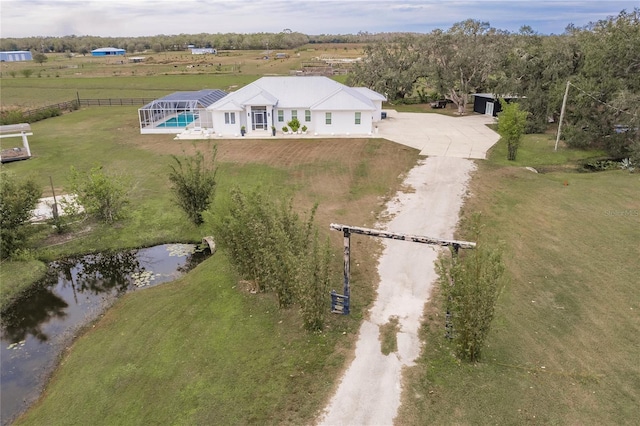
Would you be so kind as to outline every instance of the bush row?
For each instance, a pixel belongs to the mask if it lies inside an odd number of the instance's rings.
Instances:
[[[301,312],[305,328],[310,331],[322,329],[326,313],[329,309],[328,287],[329,288],[331,256],[329,242],[320,242],[317,228],[313,224],[315,207],[305,221],[293,210],[291,202],[277,201],[256,191],[246,194],[238,189],[230,191],[230,199],[226,211],[213,219],[215,240],[228,251],[232,263],[242,278],[254,282],[256,291],[273,291],[276,295],[280,308],[287,308],[297,303]]]
[[[30,123],[61,115],[63,111],[58,107],[47,107],[30,114],[25,114],[25,112],[17,109],[11,110],[5,110],[0,113],[0,125],[5,125],[23,123]]]

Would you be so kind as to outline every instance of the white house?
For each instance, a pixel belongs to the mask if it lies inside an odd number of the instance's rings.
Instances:
[[[384,96],[367,88],[352,88],[323,76],[290,76],[288,77],[264,77],[230,94],[210,105],[206,109],[211,115],[211,121],[216,134],[223,136],[237,135],[241,133],[241,127],[245,127],[247,136],[270,133],[273,125],[280,132],[293,118],[297,118],[301,126],[306,126],[310,134],[325,135],[368,135],[373,133],[374,123],[381,120],[382,102],[386,100]]]

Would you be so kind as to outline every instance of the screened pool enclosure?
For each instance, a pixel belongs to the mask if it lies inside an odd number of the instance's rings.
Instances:
[[[139,109],[139,117],[141,134],[166,133],[178,134],[188,129],[199,128],[213,128],[211,116],[206,113],[206,107],[212,104],[228,94],[219,89],[188,92],[177,92],[156,100]]]

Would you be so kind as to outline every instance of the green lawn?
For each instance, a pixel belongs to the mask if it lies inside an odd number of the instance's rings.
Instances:
[[[504,153],[498,145],[487,162],[480,161],[471,186],[471,197],[462,210],[466,219],[474,212],[482,212],[486,226],[485,234],[490,240],[504,242],[508,283],[500,293],[495,317],[481,363],[476,364],[460,363],[454,358],[449,344],[444,338],[442,301],[437,294],[427,308],[423,334],[425,349],[416,367],[408,371],[399,424],[635,424],[640,416],[640,363],[638,358],[640,343],[640,296],[638,289],[640,246],[640,175],[621,171],[612,171],[589,174],[565,170],[538,175],[522,168],[503,165]],[[519,152],[519,165],[563,164],[561,158],[575,159],[584,154],[565,150],[558,154],[548,153],[536,158],[532,153],[550,144],[541,136],[528,138]],[[467,231],[463,225],[458,236],[464,237]]]
[[[53,77],[45,78],[32,77],[28,78],[2,78],[2,106],[9,105],[27,107],[37,107],[76,99],[78,96],[82,99],[129,98],[159,98],[177,91],[186,91],[208,89],[220,89],[229,91],[252,82],[260,77],[259,75],[229,75],[225,74],[217,75],[202,74],[184,75],[159,75],[142,76],[96,77],[73,78],[72,76],[57,78]]]
[[[296,311],[279,311],[275,299],[268,296],[258,296],[239,291],[236,278],[223,254],[219,253],[198,267],[186,277],[172,284],[131,294],[114,308],[86,335],[78,339],[47,390],[47,397],[16,424],[85,424],[102,425],[125,424],[234,424],[304,424],[311,418],[330,390],[336,373],[344,361],[345,353],[336,349],[342,336],[341,328],[319,334],[308,334],[300,330],[300,321]]]
[[[46,238],[52,231],[47,225],[41,226],[29,245],[32,251],[31,256],[44,261],[67,255],[111,249],[132,248],[179,241],[199,241],[201,237],[199,230],[182,219],[182,212],[171,203],[167,188],[166,171],[170,158],[131,146],[126,143],[131,138],[138,137],[135,108],[130,107],[90,108],[32,124],[34,135],[29,138],[33,157],[27,161],[20,161],[1,166],[17,176],[33,177],[43,190],[43,196],[51,196],[51,180],[58,195],[65,193],[72,165],[80,170],[87,170],[98,165],[102,166],[108,173],[121,176],[129,182],[131,199],[126,220],[115,225],[123,232],[114,232],[113,227],[89,221],[74,225],[74,233],[69,233],[67,244],[60,244],[57,238]],[[2,306],[27,286],[37,276],[36,271],[43,272],[41,263],[38,269],[25,268],[21,262],[2,261],[2,285],[0,289],[0,299]]]
[[[538,168],[542,171],[549,171],[575,168],[575,163],[581,160],[606,156],[606,152],[602,151],[588,151],[566,147],[564,143],[560,142],[556,151],[555,148],[555,135],[547,134],[533,134],[525,136],[523,141],[517,152],[517,156],[515,161],[511,161],[507,160],[507,147],[505,142],[501,141],[492,147],[490,154],[492,164],[504,166],[517,166]]]
[[[374,296],[376,242],[363,241],[353,259],[360,267],[352,269],[352,316],[329,316],[324,332],[311,335],[303,330],[297,307],[281,311],[271,294],[250,295],[231,268],[223,252],[219,252],[178,281],[125,296],[74,343],[72,349],[64,355],[41,400],[17,424],[164,424],[308,424],[330,395],[357,336],[358,326]],[[63,192],[71,165],[84,170],[98,165],[131,181],[131,200],[126,218],[109,227],[89,220],[75,226],[61,245],[49,228],[43,228],[29,241],[32,262],[2,262],[2,301],[8,300],[41,273],[42,261],[94,251],[147,246],[161,243],[198,241],[211,232],[207,224],[195,228],[171,200],[166,172],[174,154],[208,149],[208,142],[174,141],[172,135],[139,135],[136,107],[92,107],[33,124],[32,159],[2,166],[21,176],[33,176],[49,196],[49,176],[53,179],[57,195]],[[295,206],[303,210],[320,201],[316,221],[323,235],[328,235],[335,246],[336,288],[341,288],[342,236],[327,229],[332,219],[365,225],[374,221],[384,202],[401,184],[400,177],[416,163],[418,152],[379,139],[297,141],[292,139],[254,140],[218,140],[219,153],[218,187],[213,213],[231,187],[272,189],[275,195],[294,196]]]

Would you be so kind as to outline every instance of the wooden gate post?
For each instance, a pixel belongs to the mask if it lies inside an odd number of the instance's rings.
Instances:
[[[350,235],[350,231],[347,227],[343,229],[344,241],[344,280],[343,293],[344,297],[343,314],[350,314],[349,304],[350,306]]]

